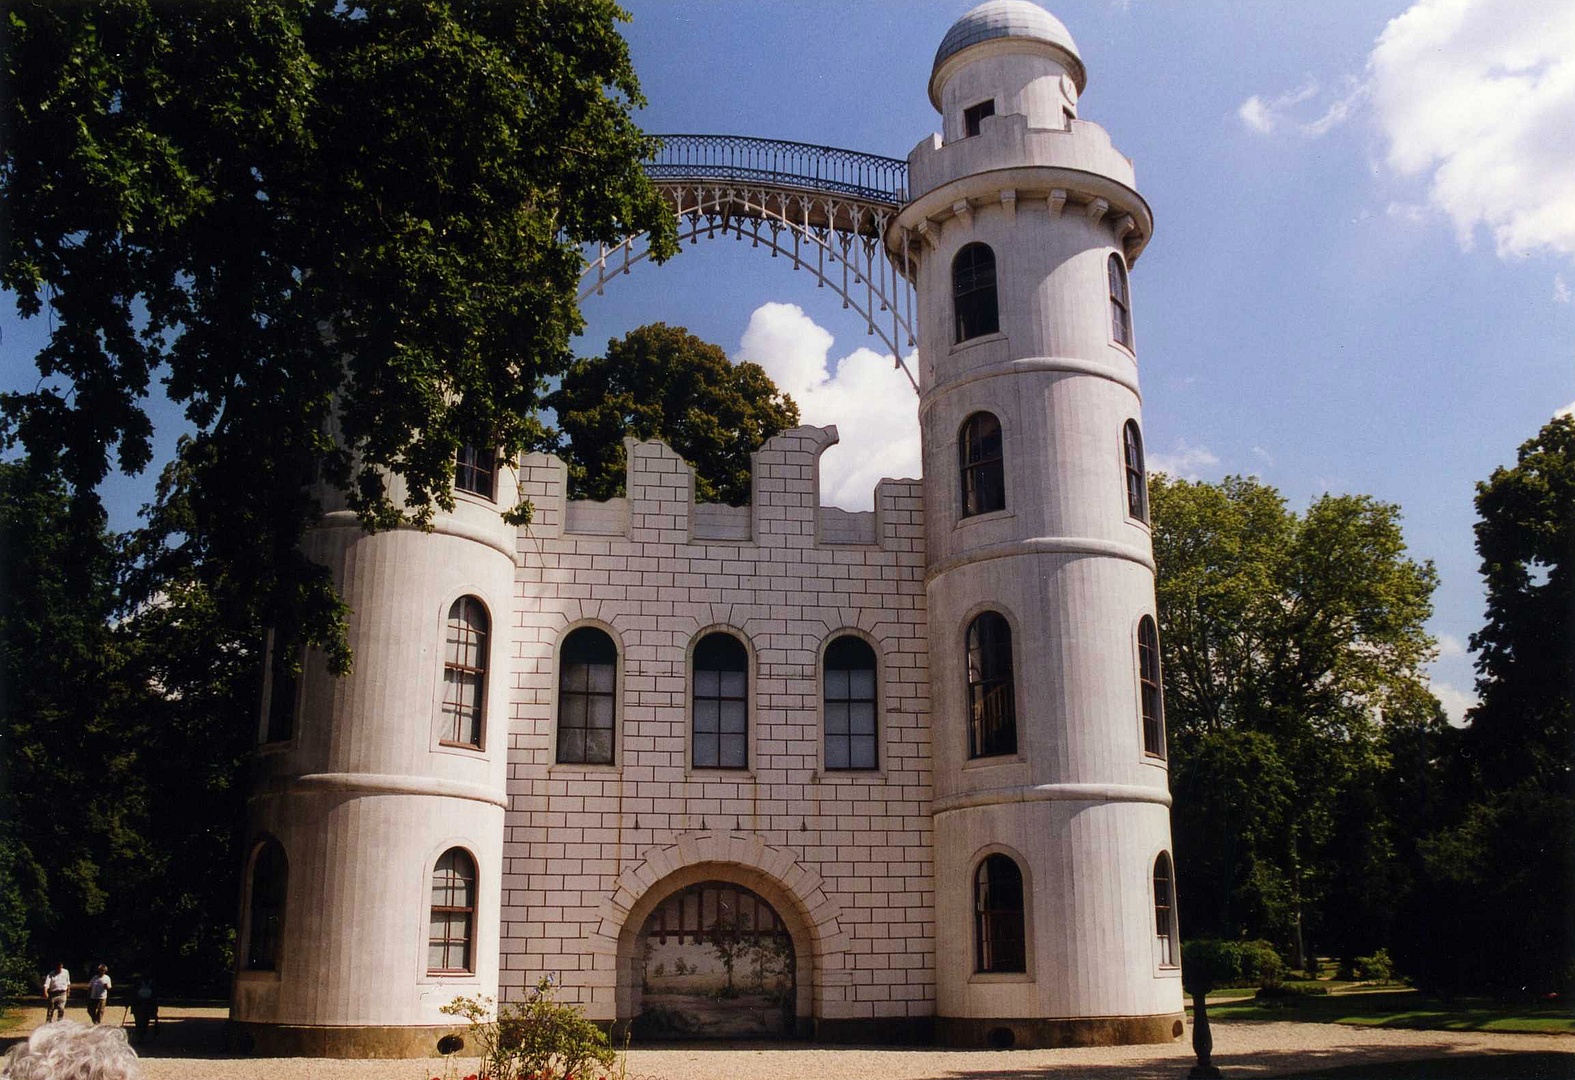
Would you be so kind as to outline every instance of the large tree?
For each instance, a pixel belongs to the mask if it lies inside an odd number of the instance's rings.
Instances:
[[[299,628],[342,671],[349,665],[342,615],[324,568],[305,562],[297,541],[320,512],[313,484],[341,489],[367,527],[386,527],[448,505],[455,450],[466,444],[495,446],[508,455],[544,441],[536,410],[546,381],[568,366],[581,244],[648,230],[658,259],[674,250],[671,218],[640,166],[653,148],[629,116],[642,101],[611,0],[415,1],[383,5],[350,0],[256,0],[222,4],[113,0],[68,4],[25,0],[7,5],[0,187],[10,230],[0,276],[26,316],[50,315],[38,389],[4,397],[4,436],[40,458],[58,459],[75,494],[86,499],[114,464],[134,474],[152,458],[146,396],[156,378],[191,426],[164,491],[167,573],[201,577],[226,621],[247,631],[260,620]]]
[[[1555,418],[1520,448],[1515,466],[1497,469],[1477,490],[1476,544],[1486,588],[1486,623],[1470,642],[1477,655],[1479,699],[1457,741],[1460,755],[1449,802],[1435,818],[1433,831],[1423,843],[1426,901],[1415,904],[1403,954],[1418,975],[1440,989],[1490,988],[1507,990],[1568,991],[1575,983],[1575,417]]]
[[[1367,828],[1362,800],[1388,767],[1384,722],[1407,727],[1436,722],[1437,710],[1421,672],[1433,644],[1423,628],[1436,578],[1431,566],[1407,557],[1396,507],[1363,496],[1324,495],[1298,516],[1271,486],[1235,476],[1215,485],[1155,477],[1151,483],[1167,723],[1170,738],[1183,920],[1193,935],[1259,936],[1278,941],[1304,963],[1313,933],[1341,951],[1354,945],[1324,919],[1324,903],[1337,893],[1344,905],[1361,892],[1342,878],[1351,865],[1387,864],[1390,838],[1380,819]]]
[[[658,323],[637,328],[621,339],[609,340],[606,356],[575,361],[564,376],[560,388],[547,399],[567,440],[558,449],[569,465],[571,494],[576,498],[608,499],[623,490],[625,463],[623,438],[662,439],[695,467],[698,500],[743,505],[750,499],[751,455],[767,439],[799,422],[797,406],[756,363],[732,364],[722,350],[681,328]]]

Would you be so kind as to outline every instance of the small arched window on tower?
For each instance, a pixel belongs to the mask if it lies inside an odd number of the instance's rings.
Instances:
[[[1138,626],[1138,645],[1142,725],[1144,750],[1147,755],[1162,759],[1166,757],[1159,647],[1156,625],[1152,617],[1144,614]]]
[[[1160,967],[1177,967],[1175,940],[1174,914],[1175,910],[1173,877],[1170,857],[1167,852],[1160,852],[1153,867],[1153,879],[1156,941],[1155,946],[1155,964]]]
[[[960,343],[979,336],[996,333],[999,329],[999,316],[996,285],[996,263],[992,250],[983,243],[969,243],[959,250],[952,263],[956,341]]]
[[[283,626],[272,630],[270,643],[269,694],[263,737],[263,743],[287,742],[293,738],[299,690],[295,661],[298,656],[284,645],[293,634]]]
[[[1007,621],[999,612],[985,611],[970,623],[967,633],[967,665],[969,708],[969,758],[975,758],[1014,754],[1017,749],[1011,631]]]
[[[564,639],[560,652],[557,752],[558,763],[613,764],[616,707],[617,647],[610,636],[599,628],[586,626],[575,629]]]
[[[826,770],[874,769],[878,767],[877,734],[876,652],[865,640],[852,635],[845,635],[834,639],[826,649],[823,663],[824,727],[824,761]]]
[[[490,449],[482,449],[472,446],[463,446],[457,453],[455,468],[455,489],[469,492],[490,500],[495,498],[496,454]]]
[[[474,862],[464,850],[452,847],[435,862],[431,887],[428,971],[432,974],[470,973],[473,969],[472,963],[477,873]]]
[[[728,633],[716,632],[707,635],[697,643],[693,656],[692,739],[692,764],[699,768],[748,768],[748,654],[742,642]]]
[[[439,720],[439,740],[442,744],[480,749],[482,745],[486,675],[489,647],[489,618],[481,602],[473,596],[464,596],[454,601],[448,613],[445,636],[444,693]]]
[[[1127,272],[1123,256],[1111,253],[1108,262],[1109,294],[1110,298],[1113,340],[1129,349],[1134,348]]]
[[[962,516],[967,517],[1005,509],[1003,442],[1001,427],[997,417],[987,412],[971,414],[964,423],[959,436],[959,465],[962,488]]]
[[[976,960],[976,971],[980,973],[1020,973],[1026,971],[1024,883],[1021,869],[1010,856],[992,853],[979,864],[974,880]]]
[[[254,971],[277,971],[286,898],[288,868],[284,850],[278,840],[268,836],[254,851],[250,887],[246,957],[246,969]]]
[[[1135,420],[1128,420],[1125,424],[1123,434],[1123,447],[1128,515],[1141,521],[1148,522],[1148,503],[1144,457],[1141,433]]]

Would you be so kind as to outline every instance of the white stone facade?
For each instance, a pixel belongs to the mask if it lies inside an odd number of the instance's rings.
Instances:
[[[1101,128],[1075,118],[1086,75],[1065,27],[1025,0],[993,0],[958,21],[939,52],[930,88],[946,134],[922,141],[910,157],[911,196],[885,238],[915,281],[921,332],[919,409],[925,480],[883,480],[870,513],[819,506],[818,460],[836,429],[795,428],[756,452],[750,507],[695,505],[691,469],[663,444],[627,442],[627,497],[604,503],[567,502],[565,465],[537,454],[501,471],[495,503],[464,494],[433,531],[364,535],[333,517],[309,542],[350,601],[357,672],[335,681],[308,661],[293,739],[264,748],[252,830],[281,844],[290,866],[276,969],[239,974],[233,1015],[260,1040],[322,1052],[377,1052],[445,1024],[437,1007],[459,992],[519,999],[546,974],[594,1020],[625,1023],[640,1014],[639,940],[646,917],[679,888],[711,880],[747,887],[773,906],[794,940],[798,1029],[821,1038],[937,1038],[962,1044],[1156,1041],[1180,1035],[1182,1005],[1173,896],[1156,895],[1156,859],[1168,865],[1170,803],[1163,745],[1145,725],[1140,625],[1155,614],[1149,525],[1129,500],[1126,433],[1142,423],[1133,335],[1113,328],[1112,276],[1135,261],[1153,228],[1127,162]],[[559,654],[566,634],[588,625],[617,645],[615,738],[611,765],[559,764]],[[692,649],[711,630],[733,634],[748,650],[747,769],[694,766]],[[825,766],[822,653],[842,634],[865,640],[877,655],[878,768],[852,771]],[[459,596],[475,596],[490,616],[484,731],[476,747],[445,745],[431,733],[444,690],[443,615]],[[1009,625],[1016,742],[1008,753],[972,754],[969,626],[984,611]],[[434,860],[458,846],[477,870],[471,971],[429,976],[424,952]],[[980,866],[1003,855],[1022,873],[1022,970],[983,970],[977,945]],[[999,423],[1005,506],[966,513],[958,433],[981,412]],[[958,254],[987,244],[999,327],[967,334],[955,326]],[[497,513],[521,496],[535,508],[529,527],[504,528]]]

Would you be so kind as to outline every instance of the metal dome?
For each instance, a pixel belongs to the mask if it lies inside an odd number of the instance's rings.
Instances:
[[[1054,16],[1029,0],[987,0],[958,19],[946,33],[935,55],[931,79],[931,97],[935,98],[935,78],[945,61],[973,45],[996,38],[1012,38],[1044,42],[1063,54],[1069,71],[1081,92],[1086,85],[1086,76],[1078,49],[1067,28]]]

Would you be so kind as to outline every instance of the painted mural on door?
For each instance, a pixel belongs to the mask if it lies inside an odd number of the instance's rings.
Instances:
[[[775,1037],[793,1031],[795,992],[795,956],[792,941],[778,914],[766,901],[744,887],[714,880],[689,886],[668,897],[648,916],[639,941],[643,957],[641,1009],[633,1024],[636,1036],[648,1038]]]

